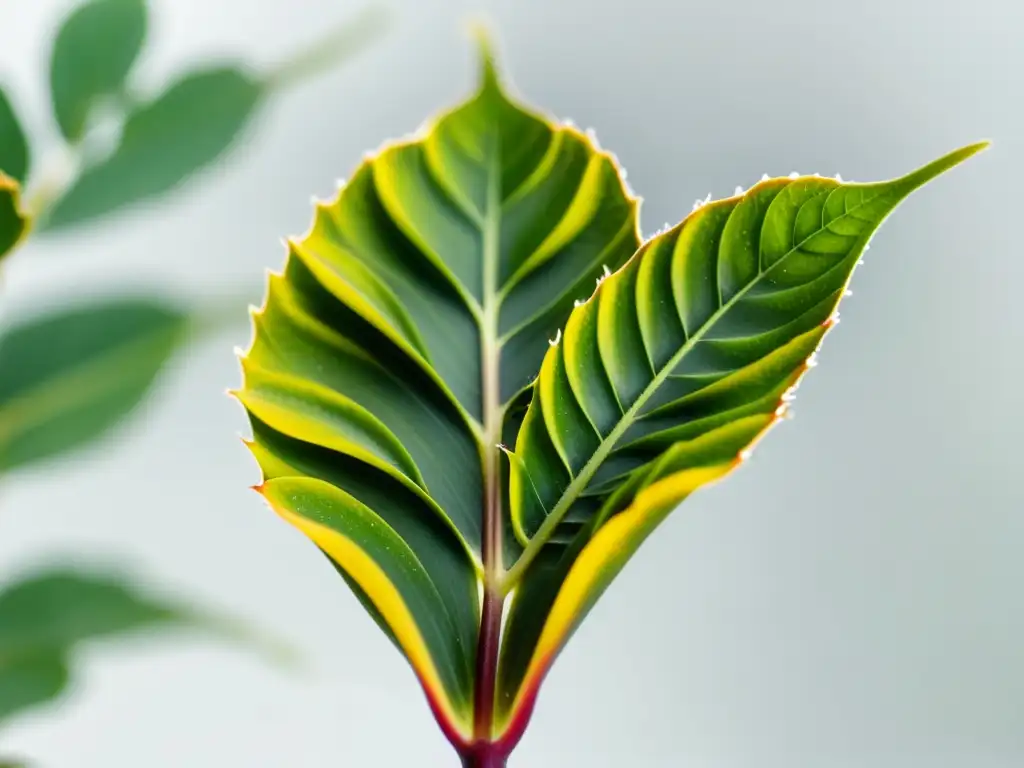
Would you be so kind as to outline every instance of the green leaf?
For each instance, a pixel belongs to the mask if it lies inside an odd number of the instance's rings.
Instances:
[[[192,608],[147,595],[123,575],[56,568],[34,574],[6,586],[0,592],[0,723],[31,708],[51,702],[64,693],[70,680],[69,664],[83,643],[151,631],[184,628],[204,630],[229,640],[238,640],[279,653],[262,638],[232,621],[210,616]]]
[[[244,362],[245,385],[238,395],[253,419],[255,451],[270,489],[289,476],[317,482],[317,501],[297,507],[289,494],[278,493],[270,500],[275,509],[302,528],[328,553],[413,664],[452,739],[465,740],[472,725],[473,670],[480,608],[478,594],[483,560],[501,553],[486,554],[485,533],[503,524],[498,516],[483,520],[485,493],[496,502],[502,481],[496,444],[515,419],[514,401],[527,390],[551,338],[604,271],[620,267],[638,246],[637,201],[627,192],[613,158],[574,128],[554,124],[514,103],[501,87],[489,55],[485,54],[481,87],[469,101],[437,118],[421,138],[388,145],[358,168],[334,201],[318,205],[310,235],[291,243],[285,274],[271,278],[266,305],[255,315],[256,335]],[[354,511],[397,535],[384,550],[362,541],[343,525]],[[396,590],[416,629],[398,632],[378,602]],[[426,584],[410,584],[390,562],[399,553],[417,566]],[[369,578],[358,558],[367,558],[385,575],[382,583]],[[326,542],[340,535],[356,549],[332,549]],[[519,545],[508,535],[506,558],[515,559]],[[451,626],[445,633],[429,623],[438,615]],[[331,515],[316,511],[330,500]]]
[[[82,138],[88,126],[90,112],[101,98],[123,94],[127,78],[142,48],[146,36],[147,10],[145,0],[92,0],[80,6],[68,16],[55,39],[50,62],[50,82],[52,103],[55,117],[63,136],[74,143]]]
[[[55,203],[44,223],[45,229],[60,229],[121,210],[130,205],[163,195],[218,159],[235,144],[255,113],[264,92],[262,84],[242,70],[234,67],[222,67],[192,73],[182,78],[153,100],[137,107],[127,116],[120,143],[111,156],[85,170],[64,196]]]
[[[4,89],[0,86],[0,174],[4,174],[22,184],[26,181],[30,168],[30,151],[24,131],[11,102]]]
[[[0,172],[0,261],[14,249],[24,238],[29,228],[29,220],[22,210],[20,196],[20,188],[17,182]]]
[[[502,87],[485,42],[482,81],[473,99],[433,120],[412,139],[386,145],[358,168],[334,201],[318,204],[310,234],[290,242],[284,271],[270,277],[265,303],[254,315],[254,341],[243,359],[243,388],[237,393],[254,426],[251,447],[265,478],[259,489],[273,508],[326,552],[371,615],[412,664],[449,739],[465,759],[505,759],[523,733],[542,678],[576,626],[642,541],[682,499],[733,470],[784,411],[787,401],[828,329],[855,264],[879,224],[910,192],[982,148],[970,146],[896,181],[862,185],[809,177],[767,180],[742,195],[701,206],[679,225],[639,245],[636,204],[611,157],[572,127],[557,125],[517,105]]]
[[[736,196],[700,206],[679,225],[649,240],[623,268],[608,278],[570,317],[561,340],[546,356],[513,452],[522,468],[510,474],[511,517],[525,552],[505,580],[518,590],[505,626],[499,697],[507,724],[529,708],[540,680],[566,640],[613,577],[661,519],[694,490],[725,475],[746,458],[755,442],[784,415],[800,379],[813,364],[814,354],[835,321],[837,307],[863,251],[881,222],[913,191],[987,146],[981,143],[960,149],[902,178],[883,183],[859,184],[815,177],[769,179]]]
[[[189,317],[173,307],[148,299],[122,298],[96,302],[34,319],[0,333],[0,472],[54,457],[99,438],[131,412],[147,392],[164,363],[187,336]]]

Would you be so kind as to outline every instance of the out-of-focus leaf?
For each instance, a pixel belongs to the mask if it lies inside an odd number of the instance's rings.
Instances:
[[[165,361],[187,336],[189,317],[173,307],[154,300],[123,298],[98,302],[40,317],[7,330],[0,339],[0,472],[58,455],[100,437],[131,411],[145,395]]]
[[[119,94],[142,48],[146,34],[147,10],[145,0],[92,0],[74,10],[67,18],[56,37],[51,56],[50,71],[51,98],[55,117],[62,133],[70,142],[80,139],[86,130],[91,109],[101,97]]]
[[[44,652],[7,660],[0,658],[0,725],[7,719],[24,710],[48,703],[59,697],[64,691],[69,681],[69,671],[62,653]]]
[[[119,145],[111,156],[84,171],[74,185],[54,205],[43,224],[46,229],[59,229],[118,211],[131,204],[147,200],[170,191],[191,176],[215,161],[233,145],[253,116],[264,92],[262,83],[238,68],[224,67],[188,74],[153,100],[138,107],[128,115]]]
[[[22,184],[26,181],[30,168],[30,151],[26,136],[12,104],[4,89],[0,86],[0,174],[4,174]]]
[[[0,589],[0,724],[11,716],[53,700],[64,692],[69,681],[69,668],[74,653],[85,642],[129,634],[177,627],[195,629],[284,657],[281,647],[235,621],[207,615],[194,609],[148,595],[123,576],[75,570],[60,569],[38,573]]]
[[[17,182],[0,172],[0,261],[17,246],[24,237],[29,227],[28,219],[21,209],[20,188]]]

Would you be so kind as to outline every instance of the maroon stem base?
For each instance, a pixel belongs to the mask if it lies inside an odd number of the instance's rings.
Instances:
[[[494,744],[479,744],[470,748],[470,750],[462,754],[463,768],[506,768],[507,762],[507,755]]]

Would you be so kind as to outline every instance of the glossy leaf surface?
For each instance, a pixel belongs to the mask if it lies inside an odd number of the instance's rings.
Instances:
[[[511,517],[526,552],[511,577],[520,586],[506,625],[500,701],[523,703],[544,669],[614,574],[664,515],[698,487],[724,475],[746,455],[756,440],[785,413],[787,403],[830,327],[853,270],[875,229],[909,193],[983,148],[979,144],[957,151],[897,181],[857,185],[813,176],[765,180],[743,195],[703,205],[677,226],[647,242],[625,267],[601,283],[589,300],[572,313],[560,342],[547,353],[514,449],[519,469],[511,474]]]
[[[147,12],[145,0],[92,0],[75,9],[64,22],[55,39],[50,62],[50,81],[52,105],[57,124],[65,138],[73,142],[81,139],[86,130],[91,110],[102,97],[122,95],[126,80],[142,48],[146,36]]]
[[[969,146],[891,183],[856,184],[815,177],[769,178],[742,195],[700,206],[680,224],[639,245],[635,204],[611,158],[577,131],[548,122],[509,101],[485,52],[483,81],[474,99],[433,121],[413,139],[388,145],[359,168],[334,201],[319,205],[309,234],[291,242],[284,272],[270,278],[265,305],[254,314],[254,342],[242,361],[244,384],[238,395],[253,422],[252,450],[264,473],[261,491],[271,506],[328,554],[365,607],[414,667],[447,734],[468,764],[500,764],[522,735],[542,679],[569,636],[646,536],[689,494],[729,474],[778,419],[828,330],[851,275],[874,230],[909,193],[984,147]]]
[[[14,249],[24,237],[29,227],[29,221],[21,206],[21,189],[15,180],[0,173],[0,261]]]
[[[224,67],[192,73],[180,79],[151,101],[141,104],[127,115],[119,145],[110,157],[87,168],[62,198],[57,201],[44,222],[47,229],[59,229],[118,211],[134,203],[142,202],[173,190],[191,176],[210,165],[234,145],[256,111],[264,91],[261,83],[240,68]]]
[[[26,181],[30,168],[30,150],[24,130],[11,101],[5,90],[0,86],[0,173],[5,175],[17,182],[22,184]]]
[[[255,340],[243,363],[245,383],[239,395],[254,423],[254,450],[267,480],[261,490],[275,509],[300,528],[334,559],[412,664],[453,739],[464,738],[472,725],[473,671],[480,609],[478,595],[485,551],[483,510],[486,490],[500,494],[497,444],[505,430],[507,405],[530,384],[550,339],[598,276],[623,264],[638,244],[635,200],[626,191],[613,160],[574,129],[553,125],[509,100],[487,58],[479,91],[471,100],[436,119],[419,138],[388,145],[357,169],[334,201],[319,205],[310,234],[292,242],[284,275],[271,277],[266,304],[255,316]],[[510,563],[519,551],[510,535],[504,556]]]
[[[0,468],[1,472],[65,453],[105,434],[140,402],[169,356],[186,337],[190,321],[186,315],[162,303],[143,299],[117,299],[84,305],[34,319],[0,333]]]

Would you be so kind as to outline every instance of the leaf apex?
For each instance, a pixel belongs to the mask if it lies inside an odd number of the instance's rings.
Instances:
[[[496,56],[493,36],[486,22],[478,19],[469,21],[468,30],[470,36],[476,44],[479,59],[480,73],[480,92],[502,92],[501,78]]]
[[[946,154],[941,157],[902,177],[898,181],[905,189],[908,194],[924,185],[978,153],[988,149],[991,145],[991,141],[983,140],[962,147]]]

